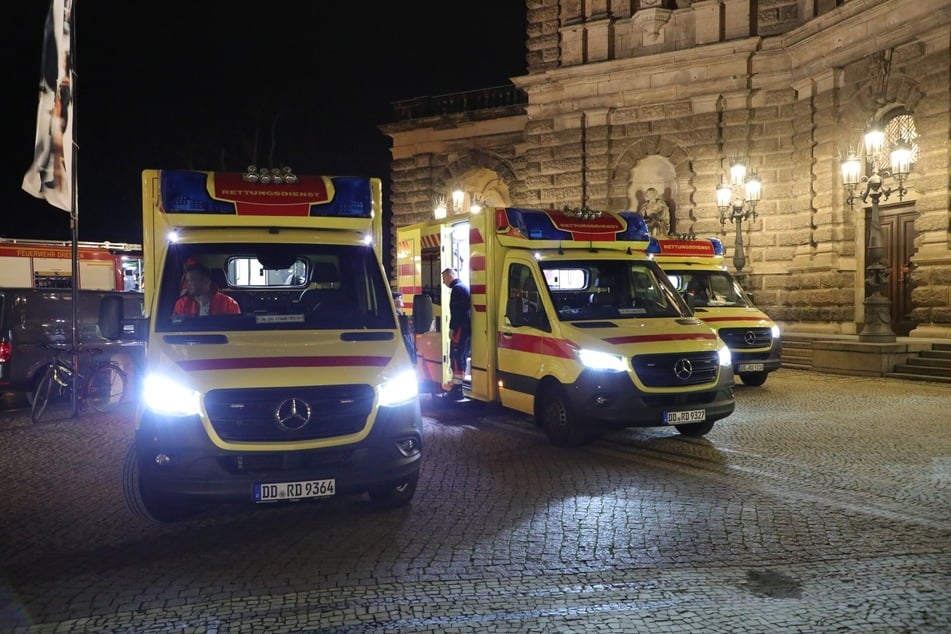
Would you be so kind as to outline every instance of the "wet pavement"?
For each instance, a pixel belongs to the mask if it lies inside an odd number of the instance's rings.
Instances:
[[[702,438],[683,438],[670,428],[617,431],[576,450],[554,449],[528,417],[470,403],[459,406],[425,402],[425,459],[419,488],[410,508],[377,512],[363,496],[281,506],[235,505],[213,509],[190,521],[160,526],[141,521],[124,505],[122,463],[132,435],[132,414],[68,416],[33,425],[26,409],[0,411],[0,485],[4,491],[0,524],[0,632],[716,632],[948,632],[951,621],[951,386],[878,378],[825,375],[785,369],[773,374],[762,388],[737,388],[737,411]]]

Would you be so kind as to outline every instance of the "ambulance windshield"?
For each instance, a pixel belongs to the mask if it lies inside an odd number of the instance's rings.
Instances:
[[[683,297],[697,309],[709,307],[752,307],[752,301],[736,280],[726,271],[695,270],[689,268],[676,270],[666,269],[669,278]]]
[[[689,310],[667,280],[662,271],[651,262],[619,260],[561,260],[541,263],[550,295],[561,321],[569,321],[661,317],[683,317],[689,315]]]
[[[158,332],[335,329],[395,329],[395,318],[387,282],[371,246],[308,244],[209,243],[205,244],[175,244],[169,248],[155,320]]]

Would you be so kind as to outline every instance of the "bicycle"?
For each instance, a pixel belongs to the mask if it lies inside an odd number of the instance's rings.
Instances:
[[[44,413],[51,398],[57,400],[71,395],[74,386],[78,385],[77,401],[81,410],[88,405],[98,412],[107,413],[114,410],[124,401],[127,382],[127,375],[115,361],[98,362],[88,375],[74,371],[71,360],[73,352],[96,354],[101,354],[103,350],[96,348],[72,347],[45,343],[42,347],[54,350],[54,356],[48,365],[34,392],[31,414],[34,423],[39,422]],[[69,361],[63,359],[64,355],[69,355]]]

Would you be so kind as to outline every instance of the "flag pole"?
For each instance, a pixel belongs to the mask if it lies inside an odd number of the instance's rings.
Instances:
[[[79,318],[78,195],[77,187],[78,171],[75,155],[78,148],[74,134],[74,106],[76,88],[75,47],[72,43],[75,28],[74,9],[76,0],[50,0],[44,31],[37,115],[37,130],[33,161],[23,178],[22,189],[34,197],[44,199],[52,205],[69,213],[71,234],[72,345],[73,351],[71,360],[75,378],[78,373]],[[76,417],[78,410],[77,388],[71,391],[72,415]]]
[[[78,379],[79,361],[78,347],[80,343],[79,320],[79,290],[78,223],[78,151],[77,98],[76,49],[77,35],[75,27],[75,0],[66,0],[68,4],[68,18],[70,41],[68,59],[69,69],[72,130],[71,138],[72,146],[72,157],[70,173],[70,185],[71,207],[70,212],[72,268],[72,342],[73,354],[72,363],[74,380],[71,395],[71,413],[74,418],[78,416],[78,392],[80,388]]]

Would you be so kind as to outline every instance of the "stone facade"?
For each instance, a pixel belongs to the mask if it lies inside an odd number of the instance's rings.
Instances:
[[[869,204],[856,196],[848,203],[840,168],[842,158],[860,143],[869,120],[889,121],[898,113],[914,124],[917,158],[901,192],[880,201],[892,293],[905,293],[895,320],[896,333],[951,339],[951,225],[949,180],[951,3],[941,0],[527,0],[527,74],[512,81],[525,99],[499,106],[409,116],[380,127],[392,140],[391,202],[395,227],[431,219],[434,199],[458,186],[495,204],[530,207],[588,206],[597,209],[637,209],[648,187],[658,189],[671,211],[671,233],[723,239],[729,261],[739,247],[746,257],[739,274],[762,308],[789,332],[857,334],[865,324],[866,220]],[[763,197],[739,230],[717,207],[716,192],[734,156],[742,156],[763,182]]]

